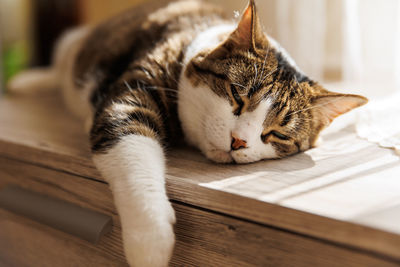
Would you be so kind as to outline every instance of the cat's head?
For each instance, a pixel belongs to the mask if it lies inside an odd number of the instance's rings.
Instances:
[[[277,43],[263,32],[256,12],[254,1],[251,1],[237,26],[223,25],[213,27],[199,35],[188,48],[184,69],[181,75],[178,106],[180,118],[185,135],[189,142],[199,148],[208,158],[217,162],[231,162],[244,163],[273,158],[280,158],[306,150],[314,146],[321,130],[328,126],[334,118],[366,103],[367,99],[361,96],[340,94],[328,91],[302,73]]]

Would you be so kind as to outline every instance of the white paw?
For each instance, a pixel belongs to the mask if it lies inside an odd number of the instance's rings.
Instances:
[[[169,206],[164,214],[155,214],[150,218],[145,219],[146,223],[141,225],[132,225],[132,227],[126,227],[123,231],[124,248],[126,257],[129,264],[133,267],[167,267],[172,254],[175,242],[175,238],[173,228],[175,221],[175,214],[169,202]]]

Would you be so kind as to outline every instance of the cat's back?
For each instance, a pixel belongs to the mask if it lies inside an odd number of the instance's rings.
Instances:
[[[88,77],[88,72],[96,72],[96,79],[103,80],[114,81],[127,69],[131,62],[144,56],[154,50],[173,35],[179,33],[185,37],[183,41],[188,42],[195,33],[208,25],[214,24],[224,16],[222,10],[215,6],[200,0],[180,0],[176,1],[158,0],[144,3],[115,16],[93,28],[91,32],[87,37],[78,54],[74,68],[74,75],[75,80],[80,82]],[[177,46],[176,49],[183,48]]]

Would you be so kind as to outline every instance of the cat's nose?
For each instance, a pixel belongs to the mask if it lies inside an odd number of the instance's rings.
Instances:
[[[232,150],[238,150],[244,148],[248,147],[247,146],[247,142],[246,141],[239,138],[233,134],[230,136],[232,136],[231,147]]]

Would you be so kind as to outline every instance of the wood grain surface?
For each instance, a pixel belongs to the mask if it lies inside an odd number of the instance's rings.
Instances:
[[[265,161],[247,165],[219,165],[211,163],[195,150],[186,148],[172,149],[169,153],[167,184],[170,198],[178,202],[239,218],[262,225],[272,227],[358,251],[394,262],[400,262],[400,160],[392,151],[383,149],[357,138],[351,126],[325,134],[325,144],[320,147],[284,160]],[[80,122],[71,117],[64,109],[57,95],[33,96],[10,96],[0,100],[0,156],[5,160],[11,160],[30,165],[70,177],[87,179],[89,184],[96,180],[103,185],[103,180],[91,162],[87,140]],[[29,167],[26,172],[33,172]],[[2,162],[1,169],[6,165]],[[59,179],[56,175],[53,179]]]
[[[0,258],[5,266],[127,266],[123,253],[119,218],[114,207],[111,194],[107,184],[97,181],[91,181],[45,168],[0,157],[0,187],[6,184],[14,184],[36,192],[74,203],[85,208],[100,211],[113,217],[113,231],[102,238],[96,245],[4,210],[0,210]],[[331,243],[279,229],[262,225],[176,202],[173,205],[177,215],[177,223],[175,229],[177,242],[171,266],[293,266],[309,266],[315,264],[323,266],[397,266],[396,262],[378,255],[369,255],[361,251],[339,246]]]

